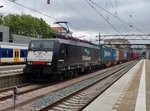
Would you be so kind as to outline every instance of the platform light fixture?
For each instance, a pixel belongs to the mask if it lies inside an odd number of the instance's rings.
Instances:
[[[16,0],[9,0],[12,2],[18,1]]]
[[[1,5],[0,8],[3,8],[5,6]]]
[[[50,0],[47,0],[47,4],[50,4]]]

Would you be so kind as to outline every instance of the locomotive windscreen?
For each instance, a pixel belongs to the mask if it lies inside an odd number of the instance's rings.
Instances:
[[[54,41],[32,41],[29,46],[29,50],[32,50],[37,51],[35,50],[39,51],[38,50],[42,51],[47,50],[53,50],[54,45]]]

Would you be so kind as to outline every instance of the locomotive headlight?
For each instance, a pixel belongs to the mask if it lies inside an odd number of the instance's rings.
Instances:
[[[32,65],[32,62],[28,62],[28,65]]]
[[[47,63],[47,65],[51,65],[51,63]]]

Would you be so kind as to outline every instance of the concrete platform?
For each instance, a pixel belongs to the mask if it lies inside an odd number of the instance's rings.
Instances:
[[[108,89],[91,103],[91,104],[84,109],[82,110],[85,111],[150,111],[150,60],[146,60],[144,59],[138,62],[140,63],[137,64],[121,78]]]

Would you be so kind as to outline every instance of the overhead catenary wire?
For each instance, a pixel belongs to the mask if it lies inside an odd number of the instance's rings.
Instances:
[[[115,9],[115,6],[113,6],[112,2],[111,2],[111,0],[108,1],[106,0],[106,4],[107,4],[106,10],[108,10],[108,3],[107,2],[109,2],[110,3],[110,5],[112,7],[112,9],[114,9],[115,10],[115,15],[117,16],[117,0],[115,0],[116,9]],[[124,24],[121,22],[122,23],[122,26],[125,29],[126,32],[130,33],[130,31],[124,26]],[[109,14],[107,13],[107,14]],[[108,15],[107,15],[108,16]],[[125,37],[124,37],[125,38]],[[129,37],[130,38],[130,37]]]
[[[57,21],[55,22],[61,21],[49,15],[36,10],[26,6],[22,4],[18,3],[13,0],[7,0],[17,5],[32,11],[44,16],[52,19],[53,20]],[[94,35],[90,33],[82,30],[82,29],[79,28],[70,24],[70,28],[71,27],[82,32],[84,32],[90,35]]]
[[[106,0],[107,7],[106,8],[107,11],[109,11],[108,8],[108,3],[107,2],[109,2],[111,7],[115,10],[115,13],[117,17],[117,0],[115,1],[116,9],[114,7],[111,1],[112,0],[107,0],[109,1]],[[125,30],[126,31],[129,33],[131,32],[126,28],[122,22],[121,21],[122,25],[122,26]],[[106,13],[108,14],[110,13]],[[108,16],[109,15],[107,15],[107,16]],[[125,37],[124,36],[124,38],[125,38]],[[129,36],[129,38],[130,38],[130,37]]]
[[[126,14],[131,17],[134,21],[144,29],[144,25],[143,27],[142,24],[135,20],[135,18],[133,18],[133,15],[129,13],[129,11],[121,4],[122,3],[118,1],[118,3],[120,6],[120,8],[121,6],[124,11],[125,9]]]
[[[69,2],[70,7],[72,7],[72,11],[76,11],[74,12],[78,13],[78,15],[82,17],[85,22],[83,23],[88,22],[87,24],[89,24],[95,28],[99,28],[100,24],[99,26],[99,23],[94,23],[94,21],[90,22],[92,21],[88,17],[84,16],[85,15],[79,12],[81,11],[77,10],[75,10],[77,9],[71,6],[73,5]],[[41,14],[50,18],[56,21],[61,21],[55,18],[58,18],[51,15],[47,15],[49,14],[47,12],[46,14],[42,12],[36,10],[29,7],[26,5],[25,7],[31,8],[30,9],[31,10],[38,13],[39,12],[39,14]],[[88,31],[86,32],[85,30],[81,29],[83,27],[76,27],[79,25],[75,24],[72,24],[73,23],[69,21],[71,24],[68,24],[74,29],[78,30],[82,32],[84,32],[91,35],[95,35],[93,34],[92,33]],[[112,23],[111,19],[107,21],[109,22],[120,32],[119,30],[121,29],[117,28],[117,26],[116,26]],[[99,12],[100,14],[100,12],[97,7],[90,2],[89,3],[95,7],[95,10],[96,8]],[[108,0],[112,3],[109,4],[112,4],[111,6],[114,7],[115,7],[115,5],[113,6],[112,2],[110,1],[112,0]],[[103,14],[102,16],[106,19],[106,18]],[[110,11],[112,10],[106,10],[111,13]],[[125,23],[124,22],[120,22],[123,23],[125,26]],[[125,21],[127,23],[126,26],[128,24],[129,27],[129,24]],[[118,17],[117,15],[113,14],[114,15]],[[13,3],[17,3],[19,2],[15,2]],[[90,28],[94,29],[91,27],[90,27]],[[125,29],[126,31],[128,30],[126,29]],[[9,0],[12,1],[14,0]],[[88,0],[91,1],[93,0]],[[76,13],[72,14],[73,15]],[[127,27],[123,27],[126,28],[127,28]],[[64,2],[63,0],[62,2]],[[132,28],[131,26],[130,28]],[[75,25],[77,26],[74,26]]]
[[[117,31],[120,35],[121,35],[119,31],[120,30],[118,30],[117,29],[114,25],[110,23],[107,19],[106,20],[105,17],[101,14],[99,13],[101,12],[98,12],[99,11],[95,9],[97,8],[93,9],[96,10],[100,15],[104,18],[102,19],[105,19],[105,21],[107,21],[116,31],[117,30]],[[94,8],[94,6],[88,2],[88,0],[86,0],[87,3],[93,8]],[[130,33],[126,28],[123,23],[123,28],[128,32]],[[116,36],[112,38],[113,39],[115,39]],[[119,38],[121,39],[122,38],[118,37]],[[103,39],[106,37],[102,38]],[[90,1],[92,0],[89,0]],[[105,8],[105,10],[106,10],[106,9]],[[108,10],[108,12],[109,12],[109,11]],[[122,22],[121,21],[121,23],[122,23]],[[129,36],[129,38],[130,38],[130,37]]]
[[[131,26],[125,21],[119,17],[113,14],[99,5],[93,1],[91,0],[88,1],[90,2],[101,9],[108,13],[114,17],[118,19],[124,23],[129,27]],[[144,33],[142,31],[137,28],[133,26],[134,27],[130,27],[141,33]]]
[[[13,3],[18,5],[27,9],[35,12],[45,16],[57,21],[60,21],[57,19],[53,18],[53,17],[41,12],[26,6],[11,0],[7,0]]]
[[[72,8],[74,7],[69,3],[64,0],[63,0],[64,4],[72,10],[77,14],[84,20],[89,23],[93,26],[94,25],[94,27],[98,27],[96,26],[95,25],[95,24],[93,24],[79,13],[78,12],[76,8]],[[78,29],[77,27],[71,25],[73,28]],[[88,33],[89,35],[89,32],[87,32]],[[90,35],[91,35],[92,34],[90,34]]]
[[[89,0],[85,0],[85,1],[94,11],[98,13],[98,15],[102,17],[114,30],[118,33],[121,34],[119,30],[116,28],[115,27],[115,26],[108,21],[95,7],[92,6],[94,5],[92,5],[87,1]]]
[[[95,28],[98,29],[100,29],[102,27],[99,28],[99,26],[101,26],[96,23],[91,19],[88,18],[90,17],[86,17],[86,15],[81,14],[79,10],[78,12],[78,9],[77,9],[70,4],[70,3],[65,0],[63,0],[64,4],[70,8],[77,14],[85,21]],[[72,27],[77,28],[77,27],[72,26]],[[104,30],[104,32],[105,32],[105,31]],[[87,33],[88,33],[88,32],[87,31]]]
[[[109,2],[112,8],[114,9],[114,7],[111,1],[112,0],[109,0]]]
[[[99,28],[99,24],[98,26],[94,21],[90,19],[91,20],[87,19],[88,18],[84,16],[86,15],[83,15],[78,11],[79,10],[74,7],[69,3],[64,0],[63,0],[64,4],[71,8],[74,12],[75,12],[84,20],[88,23],[92,25],[90,26],[93,26],[95,28]]]
[[[118,1],[117,4],[119,4],[125,11],[129,16],[131,18],[133,18],[133,17],[129,12],[129,11],[124,8],[126,7],[122,7],[124,6]],[[143,31],[140,30],[136,28],[131,24],[128,25],[130,26],[131,25],[131,27],[133,27],[138,31],[144,34]],[[143,40],[144,38],[143,37],[139,35],[139,38],[140,36]],[[135,18],[134,21],[136,22],[138,21],[135,21]],[[136,37],[135,36],[135,38],[136,38]],[[116,1],[117,1],[117,0],[116,0]]]

